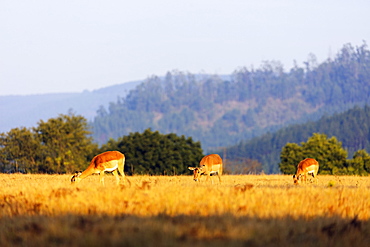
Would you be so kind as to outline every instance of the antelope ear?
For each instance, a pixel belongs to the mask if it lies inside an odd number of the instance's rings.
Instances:
[[[189,170],[195,170],[195,167],[188,167]]]
[[[82,174],[82,171],[76,171],[73,175],[73,177],[77,177]]]

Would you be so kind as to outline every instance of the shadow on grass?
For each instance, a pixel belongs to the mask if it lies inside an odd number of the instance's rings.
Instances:
[[[173,217],[166,215],[160,215],[152,217],[141,217],[130,215],[111,216],[107,215],[84,215],[42,216],[29,216],[5,217],[0,219],[0,246],[144,246],[261,246],[345,246],[368,247],[370,242],[370,221],[359,221],[356,217],[351,219],[343,219],[339,217],[323,217],[308,219],[279,218],[267,219],[248,217],[238,217],[230,215],[223,215],[203,217],[182,215]]]

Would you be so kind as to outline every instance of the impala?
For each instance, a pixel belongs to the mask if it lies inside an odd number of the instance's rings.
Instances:
[[[104,185],[104,171],[112,172],[116,179],[118,185],[120,181],[117,170],[118,170],[121,176],[125,177],[124,171],[125,155],[117,151],[107,151],[96,156],[91,160],[90,164],[86,170],[82,172],[77,172],[72,176],[71,181],[73,183],[78,183],[83,179],[93,174],[100,174],[100,182]]]
[[[313,175],[312,176],[315,180],[317,183],[317,175],[319,168],[319,163],[314,159],[310,158],[306,158],[299,163],[297,167],[297,171],[295,175],[293,175],[293,179],[295,184],[297,184],[301,181],[307,182],[307,175],[309,174]]]
[[[194,181],[200,181],[200,176],[204,174],[205,175],[207,175],[206,181],[208,181],[209,177],[213,174],[217,173],[219,180],[220,184],[221,183],[222,167],[223,166],[221,157],[217,154],[211,154],[206,156],[205,156],[201,159],[200,163],[200,167],[194,168],[196,167],[188,167],[188,169],[193,171],[194,177]]]

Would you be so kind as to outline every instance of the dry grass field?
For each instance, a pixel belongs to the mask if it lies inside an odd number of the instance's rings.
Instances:
[[[0,179],[0,246],[193,246],[326,246],[370,246],[370,178],[353,176],[319,176],[319,184],[293,185],[292,176],[274,175],[262,175],[224,176],[222,184],[218,184],[218,179],[214,177],[214,184],[208,183],[204,179],[199,183],[194,182],[190,176],[138,176],[128,177],[132,185],[126,182],[118,187],[113,176],[106,176],[105,186],[100,186],[98,176],[90,176],[77,185],[70,185],[70,175],[43,175],[1,174]]]

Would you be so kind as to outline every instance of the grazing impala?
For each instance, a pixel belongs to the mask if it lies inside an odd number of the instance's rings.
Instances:
[[[117,170],[118,170],[121,176],[125,177],[124,171],[125,155],[117,151],[109,151],[100,154],[94,157],[86,170],[82,172],[76,172],[71,179],[71,183],[78,183],[83,179],[93,174],[100,174],[100,181],[104,186],[104,171],[112,172],[116,179],[118,185],[120,181]]]
[[[319,168],[319,163],[314,159],[310,158],[306,158],[299,163],[297,167],[297,171],[295,175],[293,175],[293,179],[295,184],[297,184],[301,181],[307,182],[307,175],[309,174],[313,175],[312,176],[315,180],[317,183],[317,175]],[[303,178],[303,179],[300,178],[304,177]]]
[[[194,175],[194,181],[200,181],[200,176],[204,174],[204,175],[208,175],[207,176],[206,182],[208,180],[211,175],[211,174],[215,174],[217,173],[219,180],[220,184],[221,183],[222,167],[222,161],[221,157],[217,154],[211,154],[202,158],[200,162],[200,167],[194,168],[196,167],[188,167],[188,169],[193,171]]]

